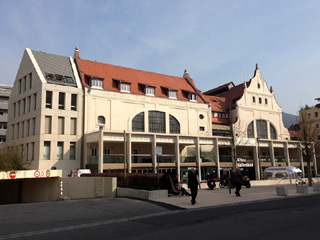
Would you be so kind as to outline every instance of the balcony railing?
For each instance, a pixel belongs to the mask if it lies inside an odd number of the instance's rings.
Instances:
[[[216,159],[214,155],[212,154],[205,153],[201,153],[201,158],[203,163],[206,162],[216,162]]]
[[[232,162],[232,156],[226,155],[219,155],[219,161],[222,162]]]
[[[176,159],[174,155],[161,155],[163,156],[159,156],[159,163],[176,163]]]
[[[98,164],[98,156],[87,156],[87,164]]]
[[[103,163],[124,163],[124,155],[122,154],[114,154],[112,155],[104,155],[103,159]]]
[[[300,162],[300,159],[298,158],[290,158],[290,162]]]
[[[152,155],[150,154],[132,154],[132,163],[152,163]]]
[[[286,162],[286,161],[285,157],[275,157],[274,160],[275,158],[275,162]]]
[[[181,156],[180,158],[180,162],[183,163],[196,163],[196,156]]]
[[[260,161],[263,162],[271,162],[271,158],[268,156],[269,157],[264,156],[262,157],[260,157]]]

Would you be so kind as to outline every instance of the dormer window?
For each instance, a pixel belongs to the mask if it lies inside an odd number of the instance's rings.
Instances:
[[[130,84],[122,82],[120,84],[120,91],[123,92],[130,92]]]
[[[102,85],[103,81],[99,79],[91,79],[91,87],[94,88],[102,89]]]
[[[197,95],[194,93],[190,93],[189,96],[189,100],[192,101],[197,101]]]
[[[175,90],[168,90],[168,97],[173,99],[177,99],[177,91]]]
[[[146,87],[145,90],[145,94],[149,96],[154,96],[155,94],[155,88],[153,87]]]

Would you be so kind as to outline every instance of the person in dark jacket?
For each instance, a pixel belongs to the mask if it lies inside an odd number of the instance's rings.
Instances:
[[[195,171],[195,168],[192,168],[188,175],[188,188],[190,189],[192,198],[191,201],[191,202],[193,206],[196,202],[196,198],[198,190],[198,185],[200,189],[201,188],[199,178]]]
[[[235,192],[236,196],[242,196],[240,195],[241,185],[243,180],[242,175],[240,169],[241,168],[236,168],[236,170],[234,174],[233,175],[232,180],[235,186],[236,190]]]

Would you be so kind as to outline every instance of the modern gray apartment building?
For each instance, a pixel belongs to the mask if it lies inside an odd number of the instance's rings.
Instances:
[[[8,117],[8,103],[10,95],[12,90],[12,86],[4,85],[0,85],[0,144],[7,141],[6,140],[7,123]]]

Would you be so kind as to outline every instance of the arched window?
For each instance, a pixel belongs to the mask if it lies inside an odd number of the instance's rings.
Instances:
[[[148,112],[149,122],[149,132],[160,133],[165,133],[166,131],[165,114],[164,112],[156,111],[150,111]]]
[[[270,124],[270,135],[271,139],[277,139],[276,131],[272,124]]]
[[[257,131],[257,135],[259,135],[256,137],[263,139],[267,139],[268,135],[267,137],[267,122],[264,120],[256,120]]]
[[[178,120],[174,117],[171,115],[169,115],[170,127],[170,133],[172,134],[177,133],[175,134],[180,134],[180,124]]]
[[[102,116],[98,116],[98,124],[105,124],[105,118]]]
[[[138,114],[133,118],[132,123],[132,131],[140,132],[144,132],[145,131],[144,122],[144,112],[142,112]]]
[[[248,125],[247,132],[247,137],[250,138],[254,138],[254,130],[253,121]]]

